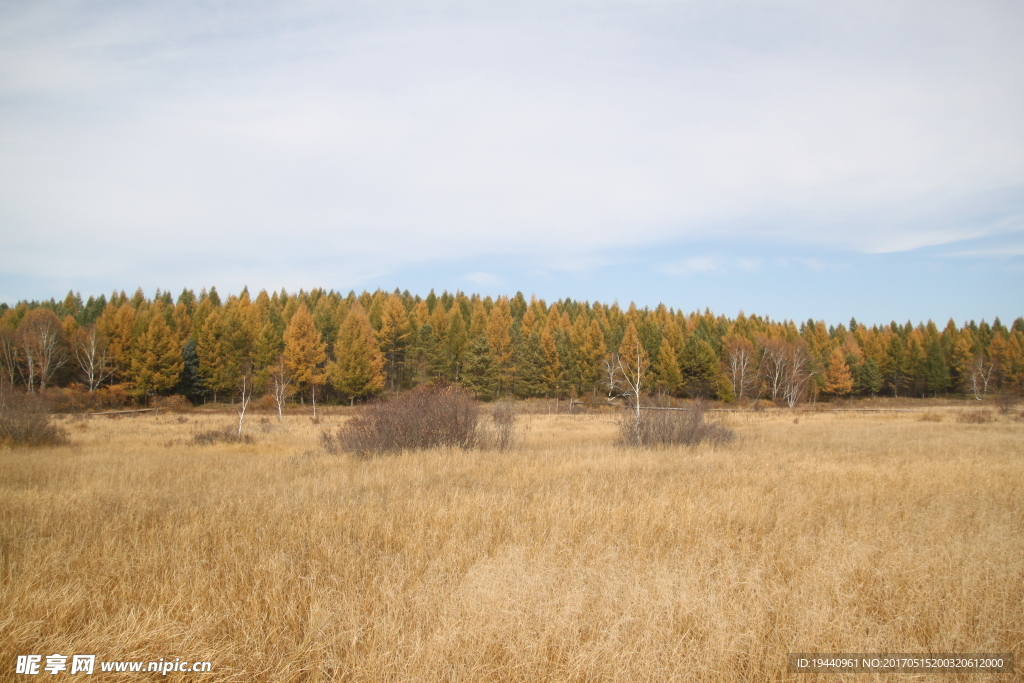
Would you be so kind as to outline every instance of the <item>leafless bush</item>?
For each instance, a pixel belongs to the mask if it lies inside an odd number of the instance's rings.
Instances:
[[[995,401],[995,402],[1001,415],[1009,415],[1013,409],[1017,402],[1017,396],[1008,392],[1004,392],[997,395]]]
[[[993,420],[991,412],[992,411],[985,410],[981,411],[963,412],[957,416],[957,422],[967,424],[982,424],[990,422]]]
[[[620,424],[619,444],[635,446],[674,445],[695,446],[704,442],[717,444],[730,442],[734,437],[733,431],[706,418],[707,406],[704,401],[696,401],[684,410],[643,410],[638,426],[635,416],[631,414],[623,417]]]
[[[376,454],[437,447],[454,447],[466,449],[473,447],[477,443],[479,413],[478,406],[468,393],[455,386],[422,386],[412,391],[367,405],[333,435],[325,432],[320,441],[326,450],[345,450],[363,457],[369,457]]]
[[[229,426],[218,429],[212,429],[195,432],[192,437],[192,444],[199,446],[203,446],[212,445],[220,443],[252,443],[253,439],[251,435],[245,434],[240,435],[235,427]]]
[[[62,428],[52,423],[47,405],[43,399],[36,394],[26,394],[14,390],[8,386],[0,386],[0,444],[35,446],[48,446],[61,445],[67,443],[67,432]]]
[[[491,413],[492,423],[492,428],[489,438],[489,445],[495,449],[501,451],[512,450],[518,443],[516,428],[519,410],[512,402],[502,401],[493,405]]]

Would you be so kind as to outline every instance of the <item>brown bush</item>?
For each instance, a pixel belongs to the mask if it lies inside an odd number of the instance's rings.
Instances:
[[[123,385],[112,385],[102,387],[93,392],[95,395],[95,408],[110,409],[117,409],[125,407],[130,402],[130,395],[127,388]]]
[[[706,419],[707,405],[704,401],[695,401],[686,409],[642,410],[638,425],[635,414],[631,413],[623,417],[620,423],[619,444],[634,446],[680,445],[692,447],[704,442],[715,443],[727,443],[735,437],[731,429]]]
[[[962,412],[957,417],[957,422],[967,424],[982,424],[990,422],[993,420],[991,411],[986,410],[980,410],[982,411]]]
[[[321,443],[328,452],[343,450],[365,457],[378,454],[438,447],[454,447],[468,449],[477,444],[479,411],[477,402],[468,394],[456,386],[423,386],[385,401],[377,401],[366,406],[333,435],[327,432],[322,432]]]
[[[228,426],[220,429],[212,429],[194,432],[192,438],[192,444],[200,446],[206,446],[221,443],[252,443],[253,439],[250,435],[246,434],[239,435],[237,428],[232,426]]]
[[[160,411],[172,412],[177,413],[186,412],[192,409],[192,404],[184,395],[172,395],[166,396],[155,397],[152,402],[153,407]]]
[[[489,438],[489,445],[497,450],[502,451],[510,450],[517,445],[516,425],[519,409],[509,401],[502,401],[494,404],[491,411],[492,429]]]
[[[995,402],[1000,413],[1004,415],[1009,415],[1017,403],[1018,397],[1010,392],[1004,392],[995,396]]]
[[[273,411],[276,413],[277,409],[277,403],[272,393],[266,393],[256,402],[255,407],[260,410]]]
[[[93,408],[94,399],[81,385],[73,384],[63,388],[49,388],[42,392],[50,412],[59,413],[80,413]]]
[[[7,387],[0,387],[0,444],[34,446],[46,446],[61,445],[67,443],[67,432],[62,428],[52,424],[45,398],[37,394],[25,394]]]

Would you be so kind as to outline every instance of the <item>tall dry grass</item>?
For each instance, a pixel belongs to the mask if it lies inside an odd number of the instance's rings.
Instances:
[[[921,423],[913,416],[808,414],[795,425],[791,415],[768,413],[729,416],[734,442],[692,449],[616,449],[614,416],[532,416],[524,443],[513,452],[436,450],[371,460],[326,455],[316,449],[321,426],[297,417],[255,425],[255,443],[195,446],[190,436],[229,418],[171,416],[63,421],[72,436],[69,448],[0,450],[0,548],[3,554],[0,623],[0,678],[12,680],[16,654],[95,654],[106,660],[210,659],[214,672],[194,678],[203,681],[654,681],[888,680],[882,676],[786,674],[787,652],[1016,652],[1020,672],[1024,623],[1024,423],[1002,419],[985,424]],[[145,674],[97,675],[89,680],[146,680]],[[1009,680],[1008,676],[963,675],[959,680]],[[923,676],[894,675],[889,680],[930,680]]]

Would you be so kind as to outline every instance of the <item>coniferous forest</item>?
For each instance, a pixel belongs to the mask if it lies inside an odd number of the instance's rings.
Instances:
[[[805,401],[877,396],[915,397],[954,396],[982,399],[993,393],[1020,393],[1024,387],[1024,317],[1008,326],[1000,321],[871,325],[779,320],[741,313],[733,319],[707,311],[686,313],[660,305],[653,309],[566,300],[551,303],[518,295],[494,299],[460,292],[414,296],[406,292],[265,291],[221,297],[214,287],[197,294],[187,289],[175,298],[170,292],[101,295],[84,300],[72,292],[65,299],[0,305],[0,382],[32,392],[48,392],[80,406],[95,408],[147,403],[154,398],[181,394],[193,403],[232,401],[247,390],[269,402],[349,403],[438,381],[460,384],[480,399],[546,397],[600,400],[624,392],[623,374],[638,373],[643,393],[662,397],[705,398],[725,401],[763,399],[792,406]]]

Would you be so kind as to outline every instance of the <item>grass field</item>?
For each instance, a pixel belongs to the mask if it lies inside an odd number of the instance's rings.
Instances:
[[[0,679],[32,680],[12,673],[19,654],[96,654],[99,660],[209,660],[211,674],[170,674],[167,680],[238,681],[524,681],[1020,680],[1024,671],[1024,421],[1002,416],[986,424],[959,424],[953,415],[817,413],[766,412],[726,415],[738,438],[726,445],[657,450],[617,449],[612,416],[529,416],[522,446],[511,452],[430,451],[366,461],[321,452],[317,427],[306,417],[252,419],[250,444],[191,445],[194,432],[231,423],[228,414],[62,420],[72,444],[55,449],[0,449],[0,547],[3,557],[0,608]],[[785,673],[787,652],[1014,652],[1018,673],[1010,675],[826,675]],[[160,675],[98,673],[82,680],[154,680]],[[47,681],[81,677],[41,673]]]

